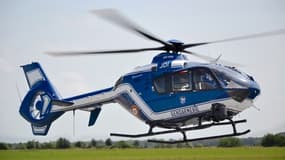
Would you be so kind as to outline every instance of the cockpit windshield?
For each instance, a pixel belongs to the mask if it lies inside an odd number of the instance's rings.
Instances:
[[[248,75],[236,69],[237,68],[229,67],[215,66],[215,68],[212,68],[213,72],[214,72],[221,83],[224,87],[229,88],[240,88],[249,87],[251,83],[251,80]]]

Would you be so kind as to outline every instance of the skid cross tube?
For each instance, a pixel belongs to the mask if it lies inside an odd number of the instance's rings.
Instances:
[[[128,137],[129,138],[136,138],[150,136],[165,134],[171,133],[182,132],[193,130],[196,130],[208,128],[214,126],[229,125],[230,123],[233,127],[234,131],[235,134],[235,124],[240,123],[244,123],[246,122],[245,118],[244,120],[239,120],[235,121],[229,120],[229,122],[214,122],[206,124],[202,124],[197,126],[191,127],[181,128],[177,129],[173,129],[164,131],[152,132],[152,130],[149,131],[151,132],[140,134],[127,134],[115,133],[111,133],[110,136]],[[247,134],[249,132],[248,130]],[[246,134],[245,132],[244,134]]]

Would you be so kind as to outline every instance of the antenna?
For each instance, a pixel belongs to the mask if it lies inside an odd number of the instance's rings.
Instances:
[[[220,54],[217,58],[210,62],[216,64],[219,60],[221,58],[222,54]]]
[[[261,111],[261,109],[256,106],[253,104],[252,103],[252,107],[256,109],[257,111]]]
[[[22,102],[22,100],[19,88],[17,84],[17,81],[16,83],[16,87],[17,93],[20,103]]]
[[[75,136],[75,109],[73,109],[73,136]]]

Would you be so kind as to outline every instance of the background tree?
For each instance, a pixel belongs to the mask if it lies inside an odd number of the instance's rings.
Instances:
[[[265,147],[268,147],[276,145],[275,144],[275,139],[273,134],[269,134],[265,135],[262,139],[261,145]]]
[[[118,141],[120,142],[116,142],[114,145],[115,148],[132,148],[132,146],[124,141]]]
[[[219,140],[219,142],[218,146],[221,147],[236,147],[241,146],[241,144],[240,139],[233,137],[229,137],[231,138],[224,138]]]
[[[266,135],[262,138],[261,145],[265,147],[278,146],[285,146],[285,137],[279,134],[274,135],[272,134],[268,134]]]
[[[91,139],[90,144],[91,147],[97,147],[97,141],[95,139]]]
[[[8,144],[0,142],[0,150],[5,150],[9,149],[9,148]]]
[[[56,148],[62,149],[66,148],[70,148],[71,146],[71,144],[67,139],[63,138],[59,138],[56,142]]]
[[[140,144],[138,140],[136,140],[133,142],[133,146],[137,148],[141,147],[140,146]]]
[[[41,149],[52,149],[56,148],[56,144],[53,142],[43,142],[45,143],[41,143]]]
[[[111,146],[113,142],[112,141],[109,137],[107,140],[106,138],[105,145],[107,146]]]
[[[37,141],[31,140],[33,141],[28,141],[26,144],[26,148],[29,149],[37,149],[41,148],[40,143]]]
[[[283,136],[278,134],[276,135],[275,136],[275,141],[277,142],[276,145],[279,146],[285,146],[285,136]]]
[[[80,141],[78,141],[74,143],[74,146],[78,148],[84,148],[84,143]]]
[[[16,145],[15,143],[14,149],[26,149],[26,144],[24,143],[17,143]]]

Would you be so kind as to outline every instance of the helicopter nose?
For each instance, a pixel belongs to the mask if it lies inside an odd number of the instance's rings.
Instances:
[[[256,81],[251,81],[250,86],[249,84],[247,88],[240,89],[236,89],[230,90],[227,91],[230,96],[235,100],[239,102],[241,102],[246,99],[249,99],[254,100],[260,93],[260,88]]]
[[[232,90],[228,90],[227,93],[235,100],[239,102],[241,102],[245,99],[249,97],[250,93],[251,92],[247,89],[234,89]]]
[[[260,94],[260,87],[258,83],[252,78],[250,79],[252,80],[249,86],[248,87],[249,94],[248,97],[249,98],[253,100],[254,99]]]
[[[249,88],[248,91],[249,89],[249,93],[248,98],[253,99],[255,99],[260,93],[260,88]]]
[[[260,93],[260,88],[259,84],[255,81],[253,77],[248,75],[248,77],[249,77],[251,81],[249,82],[248,89],[249,93],[248,98],[252,99],[252,100],[256,98]]]
[[[235,100],[239,102],[241,102],[246,99],[252,99],[252,100],[256,98],[260,93],[260,90],[257,88],[249,88],[245,89],[238,89],[228,90],[227,93]]]

